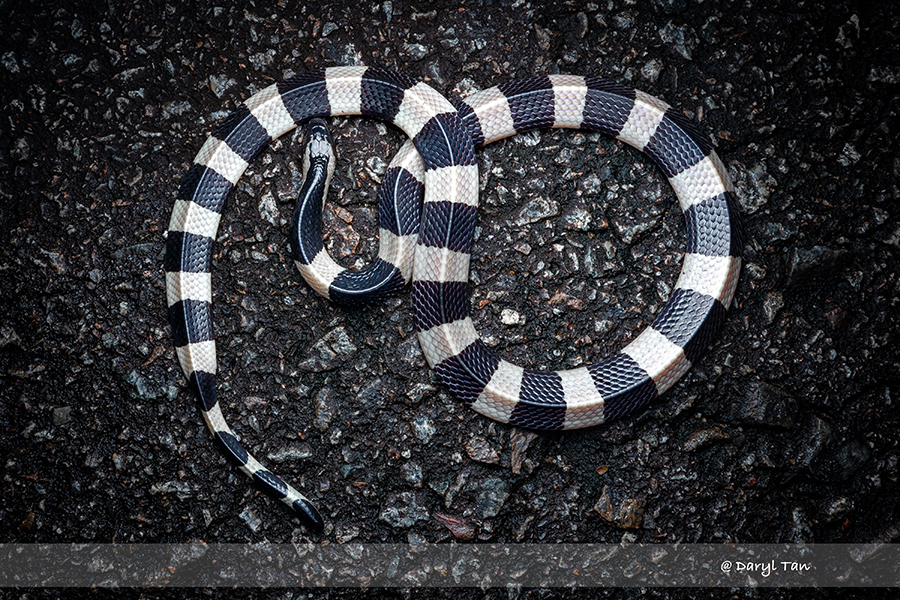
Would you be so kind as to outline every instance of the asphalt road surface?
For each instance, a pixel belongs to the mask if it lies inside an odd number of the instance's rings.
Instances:
[[[889,3],[793,2],[694,3],[683,0],[568,2],[417,3],[187,2],[0,2],[0,425],[2,542],[420,542],[885,543],[900,541],[900,371],[897,352],[900,305],[899,11]],[[597,76],[634,86],[677,106],[710,136],[735,181],[743,215],[745,266],[721,338],[673,389],[637,415],[584,431],[540,435],[492,422],[458,403],[427,369],[416,339],[408,294],[370,310],[336,309],[310,291],[289,260],[287,225],[301,181],[301,133],[283,136],[250,165],[224,212],[213,274],[221,401],[236,432],[257,457],[308,494],[328,522],[323,537],[311,537],[285,508],[261,494],[215,447],[176,364],[167,316],[162,261],[168,219],[180,180],[215,124],[255,91],[304,70],[347,64],[383,65],[427,82],[451,99],[513,79],[555,72]],[[471,272],[473,316],[480,333],[499,354],[527,367],[558,369],[588,364],[615,352],[649,324],[673,288],[684,251],[684,220],[664,176],[641,154],[598,134],[556,131],[519,135],[478,152],[482,204]],[[345,265],[362,265],[377,254],[375,195],[383,170],[404,139],[400,130],[368,119],[338,117],[330,121],[339,156],[326,216],[327,248]],[[759,590],[754,597],[850,598],[853,591]],[[650,590],[649,598],[721,597],[717,591]],[[397,597],[468,597],[470,591],[388,591]],[[328,592],[277,590],[256,595],[277,598],[331,597]],[[547,598],[550,592],[490,590],[484,597]],[[134,591],[134,596],[182,598],[193,591]],[[606,590],[596,597],[632,597],[635,590]],[[83,590],[84,598],[114,593]]]

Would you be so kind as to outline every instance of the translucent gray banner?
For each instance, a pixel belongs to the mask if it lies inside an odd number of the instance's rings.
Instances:
[[[404,587],[610,587],[614,586],[671,587],[891,587],[900,586],[900,546],[889,544],[858,545],[596,544],[286,544],[194,544],[77,545],[63,544],[0,544],[0,587]]]

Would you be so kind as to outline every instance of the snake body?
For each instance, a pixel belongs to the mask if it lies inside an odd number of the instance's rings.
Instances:
[[[169,312],[179,360],[208,425],[230,455],[264,490],[291,506],[308,526],[321,531],[323,519],[304,496],[263,467],[242,447],[223,418],[215,393],[216,358],[211,316],[211,250],[225,198],[251,159],[273,139],[312,118],[348,114],[372,115],[394,123],[411,137],[389,168],[382,186],[380,211],[380,256],[366,271],[346,271],[332,261],[322,247],[320,226],[304,224],[320,217],[319,189],[302,191],[307,213],[300,207],[292,249],[297,265],[316,291],[336,302],[360,304],[396,291],[410,278],[420,345],[440,380],[476,411],[499,421],[535,429],[570,429],[598,424],[636,410],[669,388],[695,363],[719,328],[733,296],[741,263],[740,229],[734,193],[726,171],[707,140],[679,112],[643,92],[595,78],[555,75],[514,81],[470,96],[456,108],[427,86],[382,68],[340,67],[298,76],[256,93],[217,128],[196,157],[177,198],[167,235],[166,270]],[[481,342],[469,316],[468,269],[477,209],[478,175],[473,148],[520,132],[547,127],[576,128],[610,134],[650,156],[668,178],[684,212],[688,235],[682,271],[671,296],[652,323],[621,351],[593,365],[564,371],[546,372],[524,369],[499,358]],[[324,145],[311,130],[307,172],[316,187],[327,190],[328,160],[321,164]]]

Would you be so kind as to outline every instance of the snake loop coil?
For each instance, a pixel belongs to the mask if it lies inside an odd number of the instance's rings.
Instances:
[[[260,91],[222,122],[197,155],[178,194],[169,225],[165,263],[169,315],[179,362],[201,407],[207,425],[229,454],[265,491],[291,507],[309,528],[320,531],[325,523],[305,496],[260,465],[241,445],[223,417],[215,392],[216,355],[211,315],[211,252],[224,201],[252,158],[276,138],[300,124],[331,115],[370,115],[394,123],[410,137],[386,171],[379,195],[379,257],[366,269],[351,272],[337,265],[324,251],[321,235],[321,209],[334,161],[329,137],[320,120],[311,122],[305,158],[306,179],[295,213],[291,237],[293,257],[302,275],[318,293],[339,304],[365,304],[399,291],[410,279],[419,340],[429,365],[454,395],[478,412],[499,421],[534,429],[572,429],[594,425],[632,412],[667,390],[698,360],[720,328],[733,295],[741,265],[740,227],[736,200],[726,170],[708,142],[683,115],[656,98],[630,88],[595,78],[555,75],[518,80],[476,93],[455,107],[429,86],[383,68],[339,67],[297,76]],[[599,131],[615,137],[647,154],[669,179],[684,212],[688,235],[682,271],[672,294],[651,325],[618,353],[587,367],[551,372],[524,369],[499,358],[481,342],[469,316],[468,270],[478,202],[478,173],[473,149],[520,132],[554,127]]]

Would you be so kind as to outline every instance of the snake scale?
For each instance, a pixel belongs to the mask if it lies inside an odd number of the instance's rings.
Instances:
[[[307,176],[292,226],[292,258],[315,291],[337,303],[359,305],[396,293],[410,280],[419,342],[430,367],[455,396],[483,415],[512,425],[545,430],[582,428],[620,417],[648,403],[668,389],[696,362],[719,330],[734,293],[741,264],[741,238],[737,202],[727,172],[708,141],[681,113],[649,94],[597,78],[557,74],[512,81],[467,97],[456,107],[425,84],[384,68],[337,67],[298,75],[257,92],[215,129],[195,158],[178,192],[167,235],[165,262],[168,309],[178,359],[211,433],[221,442],[228,456],[266,492],[291,507],[309,529],[321,531],[325,521],[305,496],[261,465],[241,444],[222,415],[215,388],[216,352],[212,320],[211,262],[213,245],[225,200],[252,159],[274,139],[310,120],[335,115],[369,115],[395,124],[410,138],[387,168],[379,195],[379,256],[368,268],[353,272],[339,267],[325,252],[321,236],[321,209],[334,159],[327,133],[320,122],[311,123],[305,161]],[[652,323],[622,350],[595,364],[570,370],[547,372],[525,369],[498,358],[479,338],[469,314],[468,272],[478,203],[478,174],[474,148],[525,131],[555,127],[608,133],[643,152],[661,169],[674,189],[685,218],[687,238],[682,269],[673,292]]]

